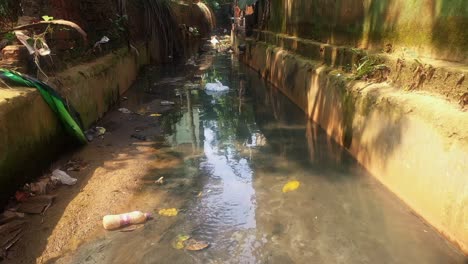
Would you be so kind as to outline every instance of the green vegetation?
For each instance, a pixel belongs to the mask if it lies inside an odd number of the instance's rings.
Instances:
[[[217,72],[215,67],[213,67],[213,68],[210,72],[203,74],[202,78],[204,83],[213,83],[217,81],[215,80],[222,81],[222,76]]]
[[[257,3],[257,0],[239,0],[238,3],[239,7],[241,8],[245,8],[247,6],[255,4],[256,1]]]
[[[117,14],[115,18],[113,20],[111,17],[110,21],[112,26],[108,34],[111,39],[118,40],[123,40],[126,36],[126,34],[128,30],[128,16],[126,15],[122,15],[122,16]]]
[[[205,5],[206,4],[215,11],[220,9],[220,7],[224,4],[230,3],[233,1],[231,0],[204,0]]]
[[[387,67],[385,64],[381,63],[381,59],[380,59],[376,56],[369,55],[365,56],[360,60],[359,65],[355,65],[356,69],[355,76],[356,79],[365,79],[373,77],[373,76],[376,72],[381,71],[387,69]]]

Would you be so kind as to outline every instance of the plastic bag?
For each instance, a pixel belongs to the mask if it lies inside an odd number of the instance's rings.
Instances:
[[[97,41],[94,45],[94,48],[96,48],[102,44],[105,44],[109,42],[111,40],[106,36],[104,36],[100,39],[102,40]]]
[[[65,172],[57,169],[53,171],[51,179],[56,180],[60,181],[63,184],[68,185],[72,185],[76,184],[77,180],[77,179],[71,177]]]
[[[224,86],[220,81],[216,79],[215,81],[217,82],[213,83],[207,83],[205,87],[206,90],[209,91],[213,91],[218,92],[230,90],[228,86]]]
[[[160,105],[164,106],[168,106],[176,104],[174,102],[170,101],[169,101],[164,100],[160,102]]]
[[[32,46],[29,41],[33,39],[20,31],[14,31],[15,34],[17,38],[28,50],[30,54],[31,55],[37,53],[42,56],[46,56],[51,54],[51,51],[49,47],[45,41],[45,39],[37,40],[33,42],[35,42]]]
[[[126,108],[119,108],[118,111],[120,111],[122,113],[126,114],[130,114],[133,112]]]
[[[32,38],[28,36],[20,31],[16,31],[14,32],[17,38],[28,50],[28,51],[30,54],[31,55],[35,53],[35,51],[34,47],[29,44],[28,41],[29,40]]]

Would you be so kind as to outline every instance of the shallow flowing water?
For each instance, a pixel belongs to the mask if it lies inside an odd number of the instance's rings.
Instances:
[[[375,180],[342,148],[335,143],[315,124],[309,121],[300,110],[277,91],[266,84],[252,71],[225,55],[214,56],[213,65],[206,71],[208,79],[217,78],[231,89],[225,93],[210,93],[199,89],[183,88],[184,82],[163,83],[157,91],[163,95],[176,93],[181,107],[177,107],[162,121],[166,134],[163,150],[183,157],[182,164],[164,172],[169,185],[172,181],[193,183],[190,187],[181,191],[190,192],[176,221],[156,240],[153,233],[161,219],[149,223],[138,235],[120,234],[101,240],[102,247],[94,245],[94,254],[101,255],[102,262],[123,263],[465,263],[465,257],[419,218],[397,198]],[[179,250],[173,247],[174,239],[181,234],[211,243],[210,247],[202,251]],[[158,79],[149,69],[135,89],[135,104],[146,103],[144,93],[138,93],[138,89],[148,92],[146,82],[150,85]],[[282,193],[283,185],[293,180],[301,182],[298,190]],[[179,70],[169,70],[162,75],[173,78],[186,74]],[[157,192],[156,188],[147,190]]]

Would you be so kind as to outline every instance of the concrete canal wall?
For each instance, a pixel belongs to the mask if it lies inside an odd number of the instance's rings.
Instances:
[[[35,89],[15,87],[13,88],[0,90],[0,201],[5,202],[17,186],[25,181],[29,177],[37,176],[61,153],[68,147],[73,140],[66,135],[56,116]],[[149,63],[146,48],[142,44],[139,48],[139,55],[130,52],[125,48],[119,50],[114,54],[107,55],[92,62],[73,67],[59,74],[49,82],[61,85],[55,86],[58,90],[76,109],[81,115],[85,128],[89,126],[104,115],[108,110],[120,100],[120,95],[128,89],[136,78],[141,66]]]
[[[468,62],[468,33],[466,29],[468,25],[468,6],[465,0],[321,0],[276,0],[271,2],[270,17],[267,23],[267,29],[274,32],[318,41],[334,45],[348,45],[360,48],[384,49],[390,44],[394,51],[413,53],[432,58],[463,62]],[[267,0],[260,0],[261,5]]]
[[[468,112],[461,111],[459,106],[443,97],[422,92],[408,92],[398,89],[387,82],[373,83],[352,80],[349,75],[338,69],[337,64],[353,60],[351,51],[346,57],[346,49],[327,44],[319,45],[312,41],[291,41],[289,47],[303,47],[298,51],[263,36],[259,32],[258,39],[234,39],[235,46],[242,43],[246,43],[246,50],[241,59],[274,85],[294,102],[340,144],[347,148],[352,155],[380,181],[405,202],[416,212],[462,249],[468,253]],[[276,40],[281,39],[281,35],[269,33]],[[316,51],[309,53],[301,51]]]
[[[186,57],[198,51],[202,39],[208,37],[215,24],[214,14],[203,2],[194,4],[170,2],[174,23],[180,28],[173,28],[178,45],[177,54],[166,54],[160,44],[161,39],[153,39],[146,44],[137,45],[138,52],[130,51],[126,48],[115,50],[111,53],[87,63],[83,63],[65,70],[47,80],[81,115],[85,128],[88,128],[99,119],[120,100],[120,96],[132,85],[141,67],[146,64],[171,62],[172,57]],[[4,205],[17,188],[32,178],[40,175],[59,154],[63,153],[73,140],[66,135],[57,119],[36,90],[18,87],[6,88],[0,82],[0,206]],[[108,0],[88,1],[78,8],[75,1],[52,1],[48,2],[29,0],[23,0],[28,8],[24,10],[25,15],[36,16],[46,10],[57,18],[66,18],[81,24],[91,37],[101,37],[109,32],[109,17],[116,14],[114,2]],[[144,31],[144,17],[140,5],[128,4],[132,33],[132,40],[145,39],[148,33]],[[196,27],[201,35],[195,36],[188,31],[188,27]],[[104,15],[98,10],[112,10]]]
[[[234,45],[246,44],[242,60],[256,70],[300,107],[333,138],[347,149],[369,171],[416,212],[462,249],[468,253],[468,112],[461,110],[459,103],[461,94],[468,96],[468,84],[465,80],[468,73],[468,35],[465,29],[468,24],[468,6],[465,0],[408,1],[404,0],[280,0],[274,1],[258,0],[253,25],[257,29],[250,38],[244,39],[233,33]],[[363,62],[363,58],[375,58],[377,63],[383,65],[380,80],[356,81],[352,73]]]

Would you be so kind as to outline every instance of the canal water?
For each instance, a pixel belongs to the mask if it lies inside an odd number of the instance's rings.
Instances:
[[[162,96],[171,96],[176,99],[176,107],[163,116],[164,144],[158,145],[162,150],[183,157],[184,163],[163,172],[168,183],[190,179],[191,187],[182,191],[189,192],[175,221],[158,238],[152,233],[164,219],[157,217],[142,229],[105,238],[79,248],[75,261],[81,263],[432,263],[465,263],[465,257],[366,172],[346,151],[334,142],[315,124],[307,119],[303,112],[277,91],[260,79],[257,73],[242,65],[230,55],[205,56],[210,66],[203,70],[205,80],[210,81],[217,79],[230,88],[228,92],[208,92],[187,84],[187,73],[179,68],[147,68],[131,92],[137,103],[148,103],[145,94],[151,93],[153,83],[166,79],[155,92]],[[208,248],[201,251],[191,251],[174,248],[174,241],[183,234],[210,244]],[[281,188],[290,181],[299,181],[300,187],[284,194]],[[158,192],[154,188],[146,191]]]

